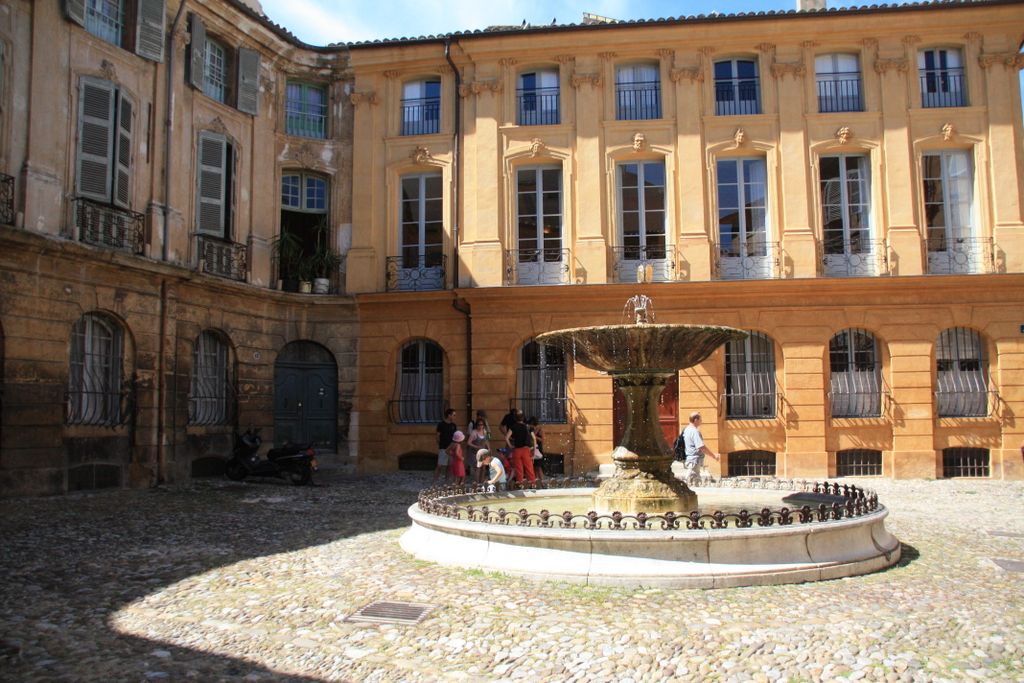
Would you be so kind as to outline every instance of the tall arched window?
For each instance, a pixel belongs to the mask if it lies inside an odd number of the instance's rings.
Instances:
[[[756,61],[749,59],[732,59],[715,62],[714,66],[716,115],[744,115],[761,113],[759,97],[759,75]]]
[[[122,420],[121,404],[123,379],[123,332],[120,325],[105,316],[91,313],[83,316],[73,325],[71,337],[67,423],[72,424],[103,425],[110,426],[120,424]]]
[[[231,387],[228,345],[220,335],[212,331],[204,331],[196,339],[193,350],[193,363],[188,417],[190,425],[218,425],[227,424],[230,418],[233,398]]]
[[[557,69],[540,69],[524,72],[519,75],[517,93],[517,121],[519,125],[551,125],[560,123],[559,106],[559,73]]]
[[[876,340],[869,331],[858,329],[846,329],[833,336],[829,344],[831,413],[832,417],[868,417],[881,415],[881,381],[879,357]]]
[[[988,415],[988,395],[987,366],[982,339],[976,331],[965,328],[950,328],[942,332],[938,338],[936,352],[936,368],[938,416],[982,417]]]
[[[726,349],[726,396],[727,418],[734,419],[775,417],[776,408],[776,393],[774,352],[772,340],[761,333],[751,332],[747,338],[728,342]]]
[[[566,387],[567,381],[565,355],[561,348],[530,341],[521,348],[518,375],[518,390],[517,404],[527,417],[536,417],[542,423],[566,423]]]
[[[619,66],[616,71],[616,112],[618,120],[644,120],[661,118],[660,77],[657,64],[632,64]]]
[[[439,78],[427,78],[408,82],[403,85],[402,114],[401,135],[418,135],[431,134],[439,132],[439,127],[441,104],[441,82]]]
[[[398,421],[402,423],[432,423],[441,420],[445,402],[443,397],[444,383],[443,371],[444,367],[443,352],[440,346],[428,340],[419,340],[408,343],[402,348],[399,369],[399,378]]]

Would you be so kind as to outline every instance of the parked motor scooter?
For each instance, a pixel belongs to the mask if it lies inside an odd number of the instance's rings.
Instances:
[[[238,482],[249,476],[270,476],[286,479],[295,485],[305,485],[312,483],[312,473],[317,470],[316,454],[312,444],[301,446],[288,445],[270,450],[266,459],[260,458],[258,452],[262,442],[258,429],[251,428],[241,434],[235,433],[235,444],[232,455],[224,467],[227,477]]]

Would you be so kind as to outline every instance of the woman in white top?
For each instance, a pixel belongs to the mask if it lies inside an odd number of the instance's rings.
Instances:
[[[484,478],[484,468],[479,456],[480,451],[489,448],[489,436],[485,420],[478,419],[470,433],[467,442],[467,449],[468,453],[467,464],[474,467],[473,480],[476,483],[481,483]]]

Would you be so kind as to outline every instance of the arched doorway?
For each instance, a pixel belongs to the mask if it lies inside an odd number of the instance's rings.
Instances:
[[[337,410],[338,396],[336,363],[332,353],[321,345],[307,341],[297,341],[288,344],[281,350],[275,363],[274,380],[274,424],[275,444],[280,445],[287,443],[302,444],[312,441],[318,448],[335,450],[337,440]]]

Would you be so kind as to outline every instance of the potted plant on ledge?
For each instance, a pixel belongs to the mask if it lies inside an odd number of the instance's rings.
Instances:
[[[302,277],[303,253],[303,247],[302,240],[292,232],[283,229],[280,233],[271,243],[271,249],[273,256],[276,260],[282,291],[295,292],[299,291],[299,281]]]
[[[317,248],[309,262],[313,276],[313,294],[327,294],[330,289],[331,278],[337,273],[341,260],[340,254],[326,244],[326,232],[320,234],[324,239],[318,239]]]

